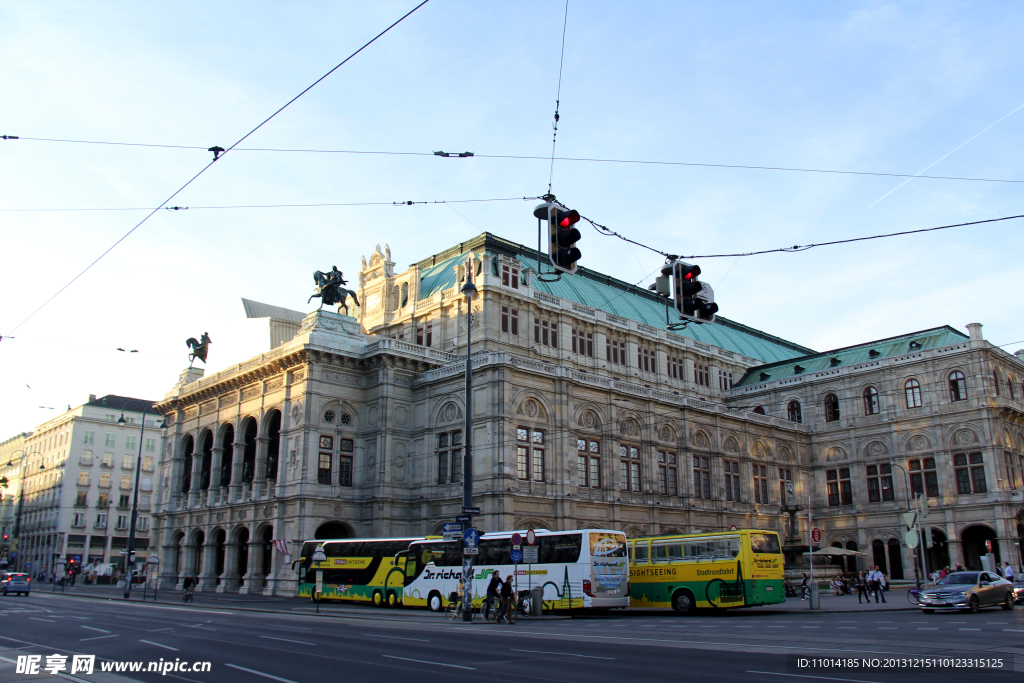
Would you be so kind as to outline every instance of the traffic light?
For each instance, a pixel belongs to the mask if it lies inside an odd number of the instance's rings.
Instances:
[[[714,293],[710,285],[699,281],[701,270],[699,266],[677,260],[672,263],[673,297],[676,310],[681,318],[700,323],[713,323],[719,307],[714,301]]]
[[[534,215],[540,219],[548,221],[549,231],[548,250],[550,263],[558,271],[568,273],[575,273],[577,262],[582,256],[577,244],[581,239],[581,233],[575,226],[582,218],[577,210],[571,210],[553,201],[539,205],[535,208]]]

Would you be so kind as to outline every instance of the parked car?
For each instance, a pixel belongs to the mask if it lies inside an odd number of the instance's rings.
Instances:
[[[20,595],[29,595],[31,586],[30,585],[31,579],[27,573],[5,572],[0,579],[0,588],[5,597],[10,593],[16,593]]]
[[[964,571],[951,573],[937,582],[935,586],[922,591],[919,604],[925,614],[930,614],[938,610],[968,610],[975,613],[983,608],[999,606],[1006,610],[1013,610],[1015,598],[1012,583],[992,573],[983,571],[978,572]]]

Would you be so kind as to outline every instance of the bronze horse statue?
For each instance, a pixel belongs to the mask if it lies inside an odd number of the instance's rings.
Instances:
[[[330,305],[338,305],[338,312],[348,315],[348,308],[346,304],[347,298],[351,297],[357,306],[360,305],[355,291],[344,288],[341,286],[348,283],[335,265],[330,272],[325,273],[318,270],[314,272],[314,281],[316,285],[314,292],[307,301],[307,305],[314,298],[320,297],[321,301],[320,309],[325,304]]]
[[[207,361],[207,357],[209,346],[212,342],[208,334],[204,332],[199,341],[192,337],[187,339],[186,344],[191,349],[191,353],[189,354],[190,368],[196,359],[200,360],[205,364]]]

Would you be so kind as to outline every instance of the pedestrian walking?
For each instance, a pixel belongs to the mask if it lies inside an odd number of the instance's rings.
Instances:
[[[856,586],[858,593],[858,604],[862,604],[862,596],[870,605],[870,595],[868,591],[866,572],[860,571],[856,579]]]
[[[869,592],[874,595],[876,605],[880,601],[885,604],[886,600],[882,588],[882,583],[883,575],[876,565],[872,569],[868,576]]]
[[[1004,578],[1012,583],[1014,580],[1014,572],[1012,567],[1009,562],[1006,562],[1004,567],[1003,574]]]
[[[807,599],[809,594],[808,576],[805,572],[802,576],[801,585],[801,600]]]

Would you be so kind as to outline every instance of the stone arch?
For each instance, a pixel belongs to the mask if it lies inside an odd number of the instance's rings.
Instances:
[[[677,440],[677,430],[672,424],[664,423],[655,429],[657,438],[666,443],[675,443]]]
[[[1013,439],[1008,429],[1003,428],[1001,432],[1000,442],[1002,447],[1006,449],[1013,449],[1014,446]]]
[[[221,576],[226,572],[226,547],[228,535],[226,530],[222,527],[217,527],[210,532],[215,545],[214,564],[215,585],[221,585]]]
[[[192,470],[192,464],[195,440],[192,434],[185,434],[182,438],[180,444],[180,452],[184,460],[182,468],[181,479],[178,487],[181,493],[185,494],[190,492],[191,488]]]
[[[914,432],[904,436],[902,440],[902,450],[907,453],[916,453],[930,451],[933,447],[932,440],[925,432]]]
[[[208,490],[211,484],[212,451],[214,446],[214,436],[212,430],[206,428],[201,430],[198,442],[201,455],[200,466],[200,477],[199,488],[204,491]]]
[[[702,427],[695,427],[691,430],[690,439],[690,443],[693,448],[706,451],[713,450],[715,442],[711,434],[710,430]]]
[[[327,520],[319,525],[314,534],[314,538],[318,540],[324,539],[345,538],[355,538],[356,535],[351,525],[346,522],[338,520]]]
[[[951,447],[957,449],[967,447],[979,443],[979,438],[977,432],[973,429],[968,427],[958,426],[951,430],[949,441]]]
[[[982,570],[981,557],[987,554],[986,541],[991,542],[996,562],[1002,564],[1000,546],[996,532],[991,526],[985,524],[971,523],[963,527],[959,534],[962,544],[964,564],[968,570]]]
[[[194,578],[198,578],[204,569],[203,564],[203,546],[205,542],[206,536],[202,529],[194,529],[191,534],[188,545],[191,557],[191,562],[187,562],[186,572],[191,574]]]
[[[868,458],[879,458],[888,455],[890,451],[889,445],[883,440],[875,438],[869,441],[865,446],[863,450],[864,456]]]
[[[754,443],[751,449],[751,453],[752,457],[761,460],[771,459],[772,451],[771,446],[762,438],[758,438]]]
[[[648,535],[646,527],[639,525],[626,525],[622,530],[628,538],[633,538],[644,537]]]
[[[576,422],[579,427],[587,430],[600,431],[604,421],[602,418],[603,411],[598,407],[592,404],[586,403],[577,407],[576,416]]]
[[[171,545],[167,550],[164,560],[166,573],[174,576],[176,583],[178,577],[182,574],[184,570],[185,560],[184,556],[185,548],[184,549],[186,535],[184,530],[179,529],[172,534],[171,541]]]
[[[522,518],[514,524],[514,529],[519,530],[526,530],[530,528],[537,530],[551,530],[554,528],[549,523],[537,518]]]
[[[518,415],[523,415],[527,419],[546,423],[549,417],[553,413],[547,400],[538,394],[531,392],[524,393],[516,399],[514,413]]]
[[[229,486],[231,479],[235,437],[235,428],[233,424],[229,422],[222,425],[219,430],[218,441],[219,447],[222,451],[222,456],[221,471],[218,473],[214,473],[215,477],[219,474],[219,486],[224,487]]]
[[[464,418],[464,414],[463,410],[464,404],[461,399],[455,398],[449,398],[439,402],[435,407],[429,424],[436,426],[442,425],[455,424]]]
[[[238,577],[238,581],[239,585],[244,585],[246,576],[249,568],[249,554],[250,532],[248,525],[238,525],[232,534],[233,543],[235,544],[234,552],[235,560],[231,573]]]
[[[358,414],[354,407],[345,400],[333,398],[326,401],[321,405],[318,415],[314,417],[314,423],[340,429],[358,430]]]
[[[821,449],[821,461],[825,463],[835,462],[839,462],[848,460],[848,454],[845,448],[841,445],[832,443],[825,446]]]
[[[644,431],[644,423],[642,417],[631,412],[623,411],[619,416],[617,423],[617,431],[626,437],[632,439],[642,439]]]
[[[779,445],[777,452],[778,454],[778,462],[791,463],[795,462],[795,457],[792,449],[790,445],[786,443],[783,443]]]
[[[738,454],[740,450],[739,440],[735,436],[730,434],[723,439],[723,452],[731,454]]]
[[[259,430],[259,425],[255,416],[247,416],[242,420],[239,435],[244,445],[243,451],[241,481],[244,483],[252,483],[255,475],[255,471],[257,448],[257,441]]]
[[[686,533],[678,527],[674,526],[662,527],[659,535],[680,535]]]
[[[265,415],[262,426],[263,435],[267,438],[265,458],[265,471],[263,475],[265,479],[272,480],[277,479],[281,442],[281,428],[283,416],[281,411],[277,408],[271,408]]]
[[[273,525],[268,522],[260,525],[256,530],[255,535],[258,545],[256,557],[258,570],[258,576],[264,587],[265,587],[267,579],[273,572]]]

